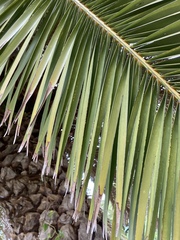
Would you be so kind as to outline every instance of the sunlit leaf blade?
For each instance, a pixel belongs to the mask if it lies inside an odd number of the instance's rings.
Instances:
[[[162,138],[164,121],[165,101],[163,101],[154,121],[154,122],[147,149],[147,154],[146,152],[144,167],[141,186],[140,189],[140,193],[138,206],[138,210],[137,215],[138,213],[137,221],[135,239],[139,239],[143,237],[144,224],[140,224],[140,222],[145,222],[146,212],[146,208],[148,204],[148,199],[149,195],[153,194],[153,190],[151,194],[150,193],[150,189],[152,180],[152,178],[156,181],[157,176],[156,171],[158,170],[159,166],[161,148],[162,142]]]

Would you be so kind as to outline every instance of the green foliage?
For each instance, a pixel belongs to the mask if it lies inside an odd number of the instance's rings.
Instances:
[[[180,0],[169,0],[155,1],[149,0],[80,0],[35,0],[14,1],[0,2],[0,71],[1,75],[0,90],[0,104],[5,105],[5,112],[1,124],[7,123],[7,135],[13,123],[17,125],[15,139],[19,134],[23,117],[29,106],[33,103],[28,126],[21,145],[19,151],[24,147],[28,148],[29,141],[33,128],[38,116],[42,116],[40,126],[38,141],[34,152],[33,159],[38,161],[38,151],[44,150],[44,164],[41,175],[48,174],[56,146],[58,136],[60,136],[54,174],[56,180],[58,172],[72,125],[76,121],[73,146],[66,178],[66,188],[71,190],[71,200],[75,197],[76,203],[75,220],[82,207],[88,183],[95,160],[97,156],[95,186],[90,209],[88,230],[94,231],[103,193],[107,196],[104,206],[104,228],[106,232],[108,203],[114,181],[116,186],[116,191],[112,230],[112,239],[121,239],[123,218],[129,193],[131,197],[131,203],[129,239],[153,239],[156,231],[156,222],[158,218],[158,239],[169,240],[172,235],[174,239],[180,239],[180,231],[178,224],[180,219],[179,206],[180,196],[179,192],[180,166],[178,159],[180,155],[180,111],[179,106],[180,98],[179,94],[180,88],[180,49],[179,44],[180,22],[179,18],[180,6]],[[99,149],[96,148],[100,138]],[[20,100],[22,106],[17,106]],[[82,187],[82,177],[84,173],[84,178]]]

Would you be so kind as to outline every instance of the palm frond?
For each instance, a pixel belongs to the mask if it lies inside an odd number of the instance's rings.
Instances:
[[[44,149],[44,165],[41,175],[48,174],[59,134],[60,136],[54,178],[58,177],[58,170],[74,120],[76,124],[73,145],[67,175],[66,186],[71,192],[71,200],[75,197],[76,207],[74,218],[76,219],[82,206],[91,172],[96,159],[95,185],[89,215],[88,230],[94,231],[102,197],[105,191],[106,201],[104,212],[104,226],[106,230],[107,211],[112,185],[116,184],[115,208],[112,231],[112,239],[120,239],[128,195],[131,194],[131,205],[129,239],[153,239],[156,231],[159,239],[180,239],[178,224],[180,216],[178,203],[180,198],[179,189],[180,169],[179,158],[180,141],[178,137],[180,132],[179,106],[180,98],[180,49],[179,45],[180,35],[180,2],[176,0],[119,0],[113,1],[107,0],[60,0],[33,0],[13,1],[0,2],[0,72],[1,76],[0,89],[0,104],[7,105],[1,125],[7,122],[7,135],[11,130],[13,123],[17,123],[15,138],[18,137],[25,112],[30,100],[33,98],[34,103],[27,129],[19,151],[24,147],[28,149],[28,145],[34,125],[40,113],[42,113],[38,142],[33,156],[34,160],[38,161],[38,152]],[[23,92],[23,99],[17,112],[17,102]],[[80,183],[84,174],[83,184]],[[98,154],[96,149],[99,143]],[[158,218],[158,230],[156,224]]]

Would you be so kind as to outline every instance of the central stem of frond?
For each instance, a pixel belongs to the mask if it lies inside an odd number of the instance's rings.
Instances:
[[[70,0],[73,2],[84,12],[97,24],[105,31],[109,34],[108,35],[112,36],[112,38],[116,40],[118,44],[120,44],[128,52],[145,68],[146,68],[148,72],[152,74],[152,76],[170,92],[171,92],[176,99],[180,102],[180,97],[179,93],[172,88],[167,82],[151,65],[140,55],[134,50],[132,49],[128,43],[127,43],[119,36],[104,22],[91,11],[84,5],[78,0]]]

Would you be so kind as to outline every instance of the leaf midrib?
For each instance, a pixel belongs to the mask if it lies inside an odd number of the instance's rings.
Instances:
[[[97,24],[110,35],[123,47],[145,68],[146,68],[148,72],[152,74],[152,75],[160,84],[164,86],[166,90],[168,90],[180,103],[180,96],[178,92],[172,88],[172,86],[168,84],[166,80],[148,63],[147,62],[147,61],[134,50],[132,49],[128,43],[127,43],[118,35],[104,22],[92,12],[84,5],[78,0],[70,0],[73,2],[85,13]]]

